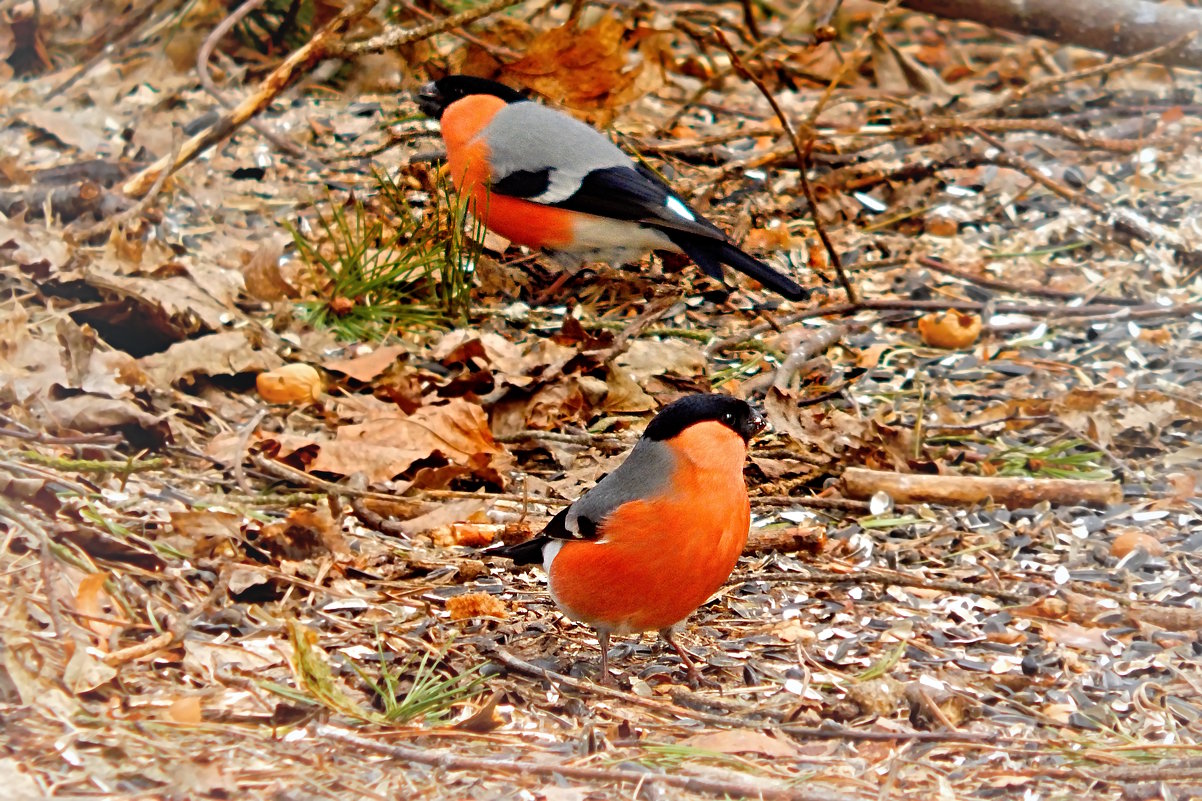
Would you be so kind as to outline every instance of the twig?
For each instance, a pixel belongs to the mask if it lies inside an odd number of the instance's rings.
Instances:
[[[0,436],[8,437],[50,445],[86,446],[101,449],[124,442],[124,437],[119,434],[83,434],[68,436],[54,436],[40,432],[24,431],[6,427],[0,427]],[[0,416],[2,419],[13,422],[10,418]]]
[[[230,30],[248,14],[263,4],[266,0],[248,0],[228,15],[217,25],[205,40],[197,54],[197,71],[202,88],[222,106],[228,109],[234,104],[214,85],[209,63],[212,53],[218,42],[228,34]],[[307,156],[302,149],[273,130],[259,119],[251,119],[249,125],[280,149],[298,159],[303,159]]]
[[[401,539],[410,540],[411,536],[405,529],[402,522],[387,519],[368,508],[361,497],[350,497],[349,504],[356,517],[367,527],[380,533]]]
[[[68,78],[50,90],[42,101],[46,102],[66,91],[86,75],[107,55],[126,45],[137,32],[139,26],[152,15],[160,4],[159,0],[145,0],[141,5],[128,11],[124,16],[126,20],[107,21],[98,35],[92,38],[93,43],[98,39],[104,42],[103,46],[91,56]],[[176,10],[170,7],[167,12],[171,13]]]
[[[445,490],[421,489],[415,491],[418,495],[436,498],[461,499],[480,499],[492,501],[506,501],[525,504],[534,503],[545,505],[558,506],[568,505],[572,502],[568,500],[545,497],[536,497],[512,493],[494,493]]]
[[[991,162],[1017,171],[1064,199],[1076,204],[1081,205],[1098,214],[1105,214],[1107,210],[1105,205],[1084,193],[1050,177],[1021,157],[1005,152],[1001,152],[981,159],[982,161]],[[1000,149],[1000,143],[989,137],[983,130],[973,128],[973,132]]]
[[[850,279],[844,269],[841,259],[821,221],[818,202],[809,180],[808,174],[811,155],[815,144],[815,138],[807,141],[803,150],[798,164],[800,181],[810,209],[815,229],[828,255],[829,260],[835,269],[840,283],[843,287],[849,302],[855,304],[859,301]]]
[[[175,642],[175,635],[170,631],[165,631],[151,639],[105,654],[103,660],[108,666],[115,666],[136,660],[150,655],[168,647]]]
[[[849,801],[860,798],[834,792],[830,788],[790,787],[700,778],[670,774],[659,774],[616,768],[595,768],[537,762],[521,759],[486,758],[460,756],[448,750],[438,751],[405,745],[389,744],[354,734],[347,730],[324,724],[313,726],[314,737],[321,741],[334,741],[387,756],[401,764],[412,763],[429,765],[446,770],[496,774],[556,777],[597,782],[611,788],[615,784],[626,784],[638,787],[660,785],[692,792],[731,798],[762,799],[776,801]]]
[[[989,739],[985,736],[963,733],[880,731],[862,731],[839,726],[806,727],[787,724],[777,725],[766,721],[727,715],[717,715],[693,708],[666,703],[596,683],[575,678],[539,667],[513,654],[495,643],[477,640],[476,644],[503,664],[521,673],[592,694],[615,699],[668,716],[693,720],[722,728],[744,728],[783,732],[800,739],[844,739],[854,741],[935,741],[978,742]]]
[[[251,489],[246,479],[244,464],[244,459],[249,443],[250,437],[268,412],[267,407],[261,407],[247,424],[245,424],[240,432],[235,448],[236,458],[234,468],[234,473],[237,485],[245,494],[251,494]]]
[[[329,50],[329,55],[335,57],[349,57],[395,49],[399,46],[428,38],[439,33],[464,26],[496,12],[517,4],[523,0],[491,0],[481,5],[448,17],[434,21],[418,28],[391,28],[384,33],[367,40],[351,43],[344,43]]]
[[[784,582],[835,584],[866,584],[886,586],[899,586],[940,590],[958,594],[994,597],[1009,603],[1026,603],[1038,597],[1031,593],[1023,593],[953,580],[932,579],[900,572],[875,569],[846,573],[807,567],[807,573],[774,573],[770,574],[736,575],[734,579],[746,582]]]
[[[861,34],[850,55],[842,59],[839,69],[827,84],[823,94],[815,104],[808,115],[804,125],[810,129],[816,128],[818,118],[847,73],[859,68],[862,59],[870,52],[866,46],[871,37],[878,34],[880,26],[887,15],[894,13],[901,0],[889,0],[877,12]]]
[[[675,307],[680,298],[678,294],[665,294],[652,299],[640,313],[622,329],[614,339],[610,347],[601,352],[600,361],[608,367],[616,359],[627,351],[634,340],[642,334],[654,322]]]
[[[188,633],[194,623],[216,599],[227,592],[228,578],[224,573],[218,577],[206,598],[200,601],[191,611],[176,618],[168,630],[146,641],[104,655],[103,660],[107,665],[114,666],[146,657],[182,641]]]
[[[849,325],[831,325],[810,333],[800,340],[777,369],[772,385],[781,390],[788,390],[794,376],[808,363],[815,359],[844,337],[849,332]]]
[[[822,224],[818,206],[807,176],[808,158],[814,143],[812,127],[806,126],[810,135],[804,147],[794,126],[779,104],[771,91],[759,76],[749,70],[720,29],[716,27],[712,30],[716,39],[729,55],[733,65],[738,72],[752,82],[768,102],[781,124],[794,150],[803,187],[814,225],[850,303],[856,304],[858,300],[855,290],[842,266],[841,260]]]
[[[163,469],[171,463],[167,458],[159,457],[149,459],[107,460],[73,459],[69,458],[49,456],[33,451],[20,451],[16,455],[23,459],[58,470],[85,473],[115,473],[127,475],[136,472]]]
[[[1092,323],[1107,320],[1117,321],[1165,317],[1184,317],[1202,313],[1202,303],[1167,305],[1147,304],[1139,306],[1097,305],[1072,306],[1051,304],[987,303],[958,300],[862,300],[859,304],[841,303],[817,306],[779,318],[776,322],[783,327],[816,317],[843,316],[865,310],[898,311],[937,311],[952,310],[974,312],[990,311],[995,314],[1027,315],[1037,317],[1075,318]],[[705,349],[707,357],[741,345],[775,329],[767,324],[761,324],[730,337],[712,342]],[[1058,320],[1057,324],[1071,324],[1071,320]]]
[[[447,32],[478,48],[487,53],[499,62],[503,63],[507,60],[516,61],[522,58],[522,54],[503,46],[487,42],[471,34],[459,26],[448,30]],[[412,2],[404,2],[405,10],[431,21],[439,21],[437,17]]]
[[[772,508],[787,507],[804,507],[842,511],[857,513],[867,513],[870,506],[868,502],[841,498],[835,498],[780,495],[766,495],[762,496],[755,496],[751,498],[752,505]]]
[[[695,105],[707,94],[721,85],[725,78],[733,72],[733,67],[727,67],[716,71],[654,131],[654,135],[662,135],[674,129],[689,108]],[[777,33],[765,38],[762,38],[745,53],[745,58],[749,60],[759,55],[770,46],[778,42],[781,33]],[[705,38],[703,30],[684,19],[678,18],[676,22],[677,27],[693,38],[704,48]],[[795,11],[780,27],[781,31],[787,30],[807,9],[803,3]]]
[[[69,637],[76,641],[76,647],[83,647],[87,644],[80,641],[79,632],[69,628],[66,618],[62,615],[63,602],[55,578],[51,574],[52,551],[50,534],[45,527],[19,513],[0,495],[0,516],[7,519],[30,534],[38,542],[40,559],[41,577],[47,600],[47,608],[56,638],[65,644]]]
[[[122,224],[140,214],[151,204],[161,191],[169,175],[165,170],[157,176],[145,194],[132,206],[112,216],[101,220],[79,232],[71,232],[76,241],[85,242],[101,232],[114,230]],[[178,129],[173,129],[170,158],[175,159],[179,153],[181,138]]]
[[[495,436],[494,438],[498,443],[507,444],[535,441],[553,442],[611,449],[620,449],[631,446],[634,442],[613,434],[594,434],[586,433],[574,434],[537,430],[525,430],[515,433]]]
[[[394,502],[398,499],[392,494],[359,489],[323,480],[283,463],[267,457],[262,454],[252,454],[251,461],[263,471],[280,479],[324,492],[331,495],[342,497],[361,497],[390,502]]]
[[[1173,139],[1115,139],[1095,136],[1068,126],[1059,120],[1051,119],[988,119],[929,117],[918,121],[899,123],[885,127],[874,126],[869,130],[855,131],[856,135],[876,137],[887,136],[928,137],[935,133],[977,131],[996,133],[1006,133],[1032,131],[1054,135],[1086,148],[1130,154],[1146,147],[1170,144]]]
[[[1179,49],[1188,44],[1199,34],[1195,29],[1186,33],[1174,40],[1158,47],[1126,57],[1110,59],[1093,66],[1070,72],[1049,76],[1032,82],[1012,90],[1004,97],[981,108],[968,111],[966,116],[973,118],[988,117],[1003,109],[1010,107],[1032,95],[1055,89],[1070,83],[1094,77],[1110,74],[1144,62],[1155,61],[1161,56]]]
[[[369,11],[374,4],[373,0],[355,0],[319,31],[304,45],[293,52],[263,80],[254,92],[225,114],[212,126],[185,141],[177,154],[162,157],[126,181],[121,190],[128,196],[139,197],[145,194],[163,172],[174,173],[212,146],[225,139],[254,116],[263,110],[305,69],[317,62],[330,57],[335,43],[352,22]]]
[[[1137,299],[1104,295],[1090,295],[1086,292],[1076,292],[1057,290],[1041,286],[1021,286],[989,277],[966,272],[951,267],[940,260],[929,256],[919,256],[916,260],[918,264],[940,273],[991,289],[1016,294],[1070,301],[1085,298],[1087,303],[1094,304],[1098,303],[1125,306],[1138,306],[1142,302]]]

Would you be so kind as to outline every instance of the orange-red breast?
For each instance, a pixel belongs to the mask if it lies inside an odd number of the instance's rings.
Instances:
[[[665,407],[649,424],[627,460],[549,522],[541,534],[524,543],[493,551],[520,564],[541,563],[547,574],[551,596],[563,613],[596,629],[601,647],[601,681],[608,682],[608,644],[610,635],[657,630],[681,657],[693,682],[699,679],[691,659],[672,637],[672,627],[689,616],[727,580],[746,542],[751,517],[743,470],[749,439],[764,428],[763,418],[744,401],[718,394],[689,395]]]
[[[601,133],[570,116],[531,101],[517,91],[496,82],[456,74],[422,86],[417,99],[422,111],[440,120],[451,177],[457,188],[471,195],[473,213],[493,231],[518,244],[546,250],[568,262],[599,261],[623,264],[652,250],[683,252],[710,277],[722,282],[725,263],[790,300],[804,299],[809,294],[799,284],[738,248],[723,232],[686,204],[657,174],[632,160]]]

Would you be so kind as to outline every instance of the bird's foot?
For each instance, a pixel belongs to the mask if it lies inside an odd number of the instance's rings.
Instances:
[[[680,658],[687,672],[689,687],[695,690],[703,686],[720,689],[720,683],[702,676],[697,669],[693,660],[686,650],[677,643],[670,629],[664,629],[659,632],[661,637],[670,645]]]
[[[721,690],[723,685],[715,680],[702,675],[694,668],[688,671],[688,683],[691,690],[697,690],[703,688]]]

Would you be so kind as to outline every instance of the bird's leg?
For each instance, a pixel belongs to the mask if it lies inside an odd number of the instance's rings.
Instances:
[[[597,633],[600,649],[600,685],[610,686],[610,675],[608,671],[608,661],[609,631],[598,629]]]
[[[671,628],[666,628],[659,631],[660,636],[671,646],[683,662],[688,674],[690,685],[695,688],[706,682],[697,670],[693,660],[684,648],[677,643],[675,639]]]

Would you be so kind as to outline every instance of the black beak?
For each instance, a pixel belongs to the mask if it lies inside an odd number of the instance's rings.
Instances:
[[[417,104],[422,112],[431,118],[440,119],[447,105],[443,96],[434,82],[429,82],[421,87],[416,96]]]
[[[749,422],[753,436],[763,432],[767,427],[767,423],[766,419],[762,414],[753,409],[751,418]]]

